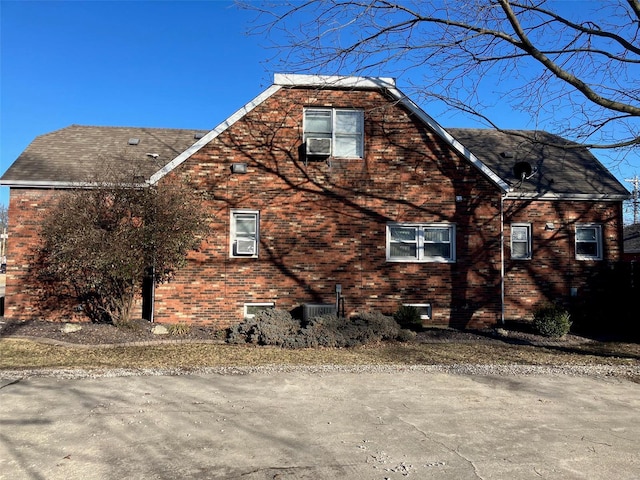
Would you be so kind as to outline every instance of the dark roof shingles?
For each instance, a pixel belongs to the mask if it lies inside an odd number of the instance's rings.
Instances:
[[[87,181],[94,168],[101,163],[109,161],[118,169],[118,162],[130,162],[133,158],[141,167],[140,175],[148,178],[154,173],[196,142],[195,134],[207,132],[203,130],[172,129],[129,127],[103,127],[72,125],[65,128],[36,137],[2,176],[2,181],[67,183]],[[141,141],[136,145],[129,145],[129,138],[137,138]],[[158,154],[156,159],[146,154]]]
[[[504,132],[490,129],[475,129],[451,128],[446,130],[478,158],[483,163],[497,174],[513,188],[524,193],[569,195],[574,194],[603,195],[630,195],[627,190],[596,158],[587,148],[575,148],[576,144],[544,131],[513,130]],[[534,172],[529,179],[521,182],[514,172],[515,163],[524,161],[529,163]],[[510,158],[502,156],[503,152],[511,152],[514,156]],[[563,144],[574,148],[561,148]],[[528,140],[522,137],[529,137],[537,140]]]

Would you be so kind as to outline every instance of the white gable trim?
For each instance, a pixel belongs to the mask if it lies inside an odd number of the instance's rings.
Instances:
[[[497,175],[451,135],[431,117],[399,90],[397,89],[393,78],[385,77],[326,76],[321,75],[274,74],[274,84],[236,112],[149,178],[149,183],[153,185],[240,119],[283,87],[347,88],[360,89],[384,89],[401,104],[428,126],[448,144],[477,168],[504,192],[509,192],[511,189],[509,185]]]
[[[304,75],[296,74],[274,74],[274,84],[278,85],[294,87],[341,88],[366,89],[395,88],[395,79],[387,77],[367,77],[345,76]]]
[[[399,104],[404,106],[426,124],[447,143],[493,182],[505,193],[510,191],[511,187],[500,177],[480,160],[471,152],[459,142],[438,123],[398,89],[393,88],[388,91],[397,99]]]
[[[273,85],[266,90],[251,101],[242,107],[212,130],[206,134],[189,148],[176,157],[157,172],[150,177],[148,183],[153,185],[194,154],[255,108],[282,88],[280,85]]]

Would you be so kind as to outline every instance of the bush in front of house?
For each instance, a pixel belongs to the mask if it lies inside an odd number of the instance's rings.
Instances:
[[[254,318],[249,319],[229,329],[227,339],[229,343],[248,343],[262,345],[273,345],[285,348],[300,348],[329,347],[336,348],[351,347],[388,340],[408,341],[415,337],[415,333],[402,329],[393,318],[377,313],[366,313],[350,318],[342,318],[335,315],[324,315],[313,318],[304,324],[294,318],[286,311],[275,309],[269,309],[258,313]]]
[[[396,322],[403,328],[415,331],[422,329],[422,319],[419,311],[417,307],[409,305],[402,305],[394,312],[393,316]]]
[[[569,332],[571,326],[570,315],[561,305],[555,304],[550,304],[537,308],[534,314],[533,324],[536,331],[543,336],[558,338],[564,336]]]

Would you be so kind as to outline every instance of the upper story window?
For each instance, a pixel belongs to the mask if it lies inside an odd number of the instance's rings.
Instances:
[[[581,260],[602,260],[603,256],[602,233],[602,226],[599,224],[576,224],[575,239],[575,245],[576,259]]]
[[[247,210],[233,210],[231,213],[230,238],[230,247],[231,257],[251,257],[258,258],[259,234],[259,212]]]
[[[386,247],[387,261],[396,262],[455,262],[455,224],[442,223],[428,224],[387,224]]]
[[[531,224],[511,224],[511,259],[532,259],[532,247]]]
[[[362,110],[323,108],[305,108],[304,113],[303,129],[304,133],[304,141],[307,145],[307,152],[311,148],[320,155],[348,158],[363,158],[364,144],[364,115]]]

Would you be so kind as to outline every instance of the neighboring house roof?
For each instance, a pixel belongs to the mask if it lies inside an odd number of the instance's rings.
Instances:
[[[575,148],[576,144],[556,135],[541,131],[512,130],[502,131],[491,129],[472,129],[450,128],[448,131],[486,165],[510,185],[511,191],[507,197],[586,199],[627,199],[630,195],[629,191],[607,170],[587,148]],[[562,148],[563,144],[574,148]],[[523,171],[526,179],[520,178]]]
[[[624,226],[623,243],[624,241],[624,253],[640,253],[640,223],[633,224]]]
[[[140,176],[147,179],[161,167],[183,152],[208,131],[200,130],[125,127],[105,127],[72,125],[62,129],[36,137],[20,155],[0,179],[1,184],[11,186],[29,186],[60,187],[71,186],[88,182],[96,165],[102,162],[112,162],[114,168],[119,168],[118,162],[122,162],[121,167],[126,167],[125,163],[135,160],[140,169]]]

